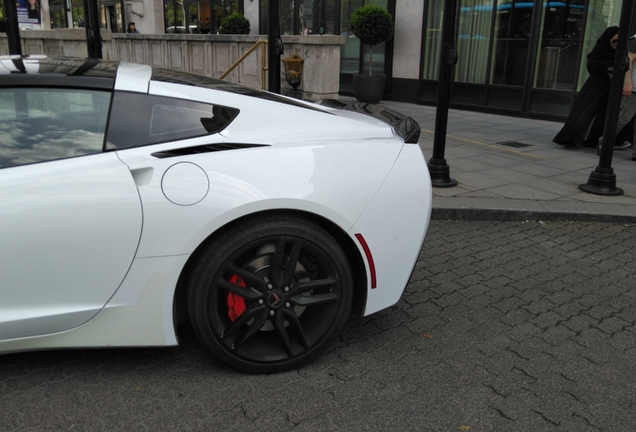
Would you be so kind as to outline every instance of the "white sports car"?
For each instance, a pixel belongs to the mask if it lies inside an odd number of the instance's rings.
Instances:
[[[55,348],[168,346],[177,345],[176,323],[189,319],[202,343],[225,363],[243,370],[264,374],[298,367],[321,353],[337,335],[350,311],[365,316],[397,303],[416,263],[430,219],[432,189],[425,159],[418,145],[419,126],[407,117],[378,106],[355,104],[342,109],[304,102],[203,77],[135,64],[87,60],[5,57],[0,62],[0,353]]]

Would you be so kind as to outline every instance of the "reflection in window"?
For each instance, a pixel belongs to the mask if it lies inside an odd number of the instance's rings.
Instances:
[[[164,7],[165,33],[185,33],[185,11],[182,2],[170,1],[165,1]]]
[[[83,1],[77,0],[72,0],[71,7],[71,13],[73,21],[73,28],[81,28],[85,27],[84,18],[85,14],[84,12]]]
[[[535,65],[535,79],[534,88],[561,89],[568,90],[572,88],[577,76],[576,66],[579,53],[579,44],[583,22],[584,0],[572,0],[574,1],[544,3],[541,19],[540,40],[537,56],[538,60]]]
[[[582,50],[582,54],[578,74],[578,84],[577,91],[581,88],[589,76],[586,67],[586,57],[595,45],[596,41],[606,28],[619,24],[622,5],[622,0],[589,0],[587,11],[587,22],[585,28],[585,33]]]
[[[482,4],[485,2],[478,0],[464,0],[460,3],[457,48],[459,58],[455,70],[455,80],[459,82],[476,83],[482,84],[486,83],[486,76],[488,68],[488,53],[490,45],[493,14],[495,9],[492,4]]]
[[[0,144],[0,168],[3,168],[98,153],[102,151],[111,93],[84,90],[36,89],[0,89],[0,134],[4,137]]]
[[[100,14],[100,28],[110,29],[114,33],[121,33],[125,32],[123,12],[123,5],[121,0],[103,0],[100,5],[99,16]]]
[[[51,28],[53,29],[60,28],[68,28],[67,18],[66,13],[66,6],[64,0],[49,0],[49,8]]]
[[[386,9],[388,5],[387,0],[349,0],[340,4],[340,20],[341,24],[338,26],[333,16],[331,1],[325,4],[325,15],[327,19],[327,28],[333,27],[336,32],[346,37],[344,46],[340,49],[340,73],[344,74],[369,73],[369,46],[361,44],[360,40],[349,29],[349,22],[353,13],[360,7],[370,4]],[[386,45],[383,41],[382,43],[373,46],[373,73],[384,73]]]
[[[344,23],[348,22],[348,16],[337,16],[345,10],[352,10],[365,4],[377,4],[386,8],[386,0],[350,0],[279,0],[281,31],[281,35],[342,34],[341,28],[346,27]],[[268,0],[261,0],[259,12],[260,16],[260,34],[268,34]]]
[[[122,149],[191,138],[208,135],[205,125],[211,123],[224,120],[223,115],[219,118],[213,114],[213,105],[180,99],[128,92],[116,92],[113,103],[107,138],[109,148]],[[233,119],[233,117],[225,122],[226,125]],[[131,122],[132,117],[135,121]]]
[[[425,57],[423,55],[423,79],[437,80],[439,72],[439,62],[441,50],[442,24],[444,0],[432,0],[428,2],[428,13],[426,19]]]
[[[497,6],[494,43],[491,68],[490,83],[522,86],[525,80],[531,33],[531,26],[534,10],[533,2],[503,2]]]
[[[150,135],[154,136],[182,132],[189,132],[198,135],[206,134],[200,118],[211,118],[211,112],[192,109],[168,105],[157,104],[153,108],[150,123]]]

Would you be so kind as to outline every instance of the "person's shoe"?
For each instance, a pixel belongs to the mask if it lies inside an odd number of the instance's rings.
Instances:
[[[615,145],[614,149],[626,149],[632,146],[632,143],[628,141],[624,141],[623,143],[619,145]]]

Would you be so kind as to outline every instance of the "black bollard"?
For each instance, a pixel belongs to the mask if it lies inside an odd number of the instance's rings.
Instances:
[[[624,75],[629,67],[629,60],[627,56],[628,39],[630,35],[631,19],[634,9],[634,1],[624,1],[622,6],[617,47],[613,67],[609,98],[604,127],[603,140],[604,144],[602,147],[598,167],[591,173],[587,183],[579,185],[579,190],[598,195],[614,196],[623,194],[622,189],[616,187],[616,176],[611,165],[613,154],[617,123],[619,114]]]
[[[433,187],[451,187],[457,185],[457,181],[450,178],[450,169],[444,157],[445,151],[445,142],[447,129],[450,89],[452,81],[453,67],[457,62],[457,52],[455,48],[454,32],[457,13],[457,0],[445,0],[444,4],[442,28],[442,44],[439,74],[438,92],[434,139],[433,155],[428,164]]]

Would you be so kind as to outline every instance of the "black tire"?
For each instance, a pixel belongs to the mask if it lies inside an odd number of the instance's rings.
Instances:
[[[191,320],[199,338],[220,360],[235,368],[254,373],[274,373],[299,367],[319,355],[337,335],[348,315],[352,301],[353,283],[348,261],[339,245],[326,231],[314,223],[300,218],[269,215],[244,221],[232,227],[213,239],[196,265],[189,289],[188,303]]]

